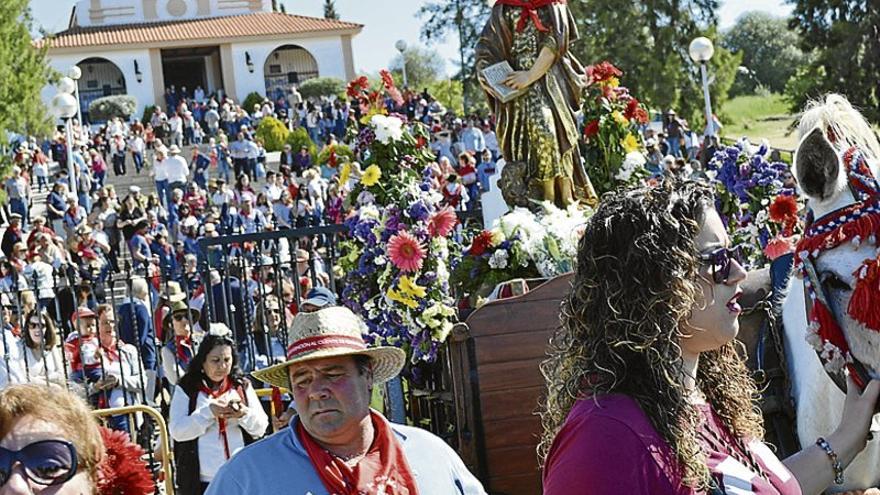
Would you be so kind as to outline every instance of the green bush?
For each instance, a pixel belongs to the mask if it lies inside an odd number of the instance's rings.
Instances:
[[[340,95],[345,89],[345,83],[340,79],[329,77],[320,77],[307,80],[299,85],[298,89],[301,95],[304,99],[325,97],[329,97],[335,95]]]
[[[127,120],[136,111],[137,101],[135,97],[128,95],[115,95],[95,99],[89,106],[89,118],[92,122],[99,121],[105,121],[117,117]]]
[[[282,150],[283,146],[287,140],[289,132],[286,126],[279,120],[273,117],[264,117],[261,121],[256,131],[256,137],[262,140],[266,150],[270,152]]]
[[[291,132],[289,132],[286,141],[286,143],[291,145],[292,151],[298,152],[302,146],[306,146],[311,156],[316,156],[317,152],[317,148],[314,142],[310,138],[306,130],[302,127],[298,127]]]
[[[241,105],[244,110],[249,113],[253,113],[254,105],[260,104],[264,101],[265,97],[261,95],[257,92],[250,92],[245,99]]]
[[[335,152],[337,159],[337,165],[341,165],[341,164],[354,161],[354,153],[348,146],[341,144],[337,144],[330,147],[325,147],[318,155],[315,161],[319,165],[323,165],[329,162],[330,151],[331,147]]]
[[[154,105],[147,105],[144,110],[141,120],[141,124],[145,125],[151,121],[153,113],[157,107]]]

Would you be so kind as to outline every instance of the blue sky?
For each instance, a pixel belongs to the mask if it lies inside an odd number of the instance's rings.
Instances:
[[[421,44],[419,33],[421,22],[415,15],[421,5],[429,0],[336,0],[336,9],[343,20],[357,22],[365,25],[361,34],[354,39],[354,54],[356,68],[361,72],[374,72],[386,67],[397,53],[394,47],[395,40],[402,39],[411,45]],[[51,33],[66,29],[72,7],[77,0],[30,0],[31,7],[38,24]],[[753,10],[765,11],[782,16],[787,15],[792,8],[782,0],[725,0],[719,12],[722,28],[730,27],[741,13]],[[279,0],[287,6],[287,12],[310,16],[323,16],[323,0]],[[447,73],[453,73],[458,54],[458,41],[453,35],[446,42],[433,46],[446,61]]]

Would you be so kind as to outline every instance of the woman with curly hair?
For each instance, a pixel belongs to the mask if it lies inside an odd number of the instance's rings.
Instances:
[[[872,381],[861,394],[851,382],[840,426],[824,439],[781,462],[761,441],[763,430],[755,386],[741,356],[741,344],[737,341],[740,285],[746,277],[714,206],[712,188],[698,182],[667,180],[654,188],[642,188],[607,197],[589,222],[579,248],[577,269],[571,292],[562,303],[562,327],[551,341],[550,356],[541,367],[549,388],[543,416],[544,432],[539,450],[544,462],[544,494],[654,494],[730,493],[787,494],[818,494],[831,485],[854,456],[864,448],[872,413],[880,391],[880,382]]]

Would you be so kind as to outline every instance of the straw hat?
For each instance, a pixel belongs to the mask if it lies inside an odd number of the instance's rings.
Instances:
[[[185,313],[188,311],[190,314],[190,322],[198,322],[200,318],[200,314],[199,310],[189,307],[184,301],[178,301],[173,303],[171,310],[163,319],[163,327],[170,328],[172,318],[174,314],[181,313]]]
[[[167,293],[163,292],[158,295],[169,302],[174,303],[186,300],[186,295],[179,283],[175,281],[169,281],[167,284],[168,289]]]
[[[294,320],[290,335],[292,343],[287,350],[287,361],[252,373],[255,378],[273,386],[290,388],[288,366],[306,361],[324,358],[354,355],[364,355],[372,358],[373,384],[384,383],[398,374],[405,363],[405,354],[401,349],[394,347],[376,347],[368,348],[362,336],[366,328],[362,320],[346,307],[330,307],[314,312],[297,314]]]

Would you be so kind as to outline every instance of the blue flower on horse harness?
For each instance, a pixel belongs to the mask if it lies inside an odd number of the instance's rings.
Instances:
[[[816,274],[815,263],[822,251],[833,249],[847,242],[858,245],[864,240],[874,244],[880,231],[880,184],[874,177],[862,153],[857,148],[850,148],[843,156],[849,188],[856,202],[843,208],[833,211],[814,221],[810,210],[807,219],[807,228],[796,249],[795,267],[800,271],[808,298],[806,304],[809,325],[807,339],[820,356],[828,373],[840,377],[846,366],[859,387],[866,386],[866,376],[863,365],[852,358],[849,347],[841,328],[830,308],[827,295]],[[880,332],[880,257],[866,259],[854,273],[857,281],[847,311],[850,316],[870,330]]]

